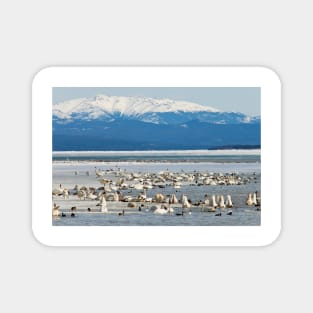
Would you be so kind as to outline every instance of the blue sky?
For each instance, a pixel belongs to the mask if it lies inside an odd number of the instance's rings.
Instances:
[[[91,97],[102,94],[112,96],[141,96],[155,98],[167,98],[175,100],[183,100],[213,107],[223,111],[227,111],[240,112],[248,115],[255,116],[260,115],[261,107],[261,91],[260,87],[53,87],[53,104],[77,98]]]

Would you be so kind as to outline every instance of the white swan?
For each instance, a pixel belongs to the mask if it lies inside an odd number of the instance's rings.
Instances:
[[[86,197],[86,192],[83,190],[79,190],[79,192],[77,194],[80,200],[82,200],[82,197],[85,201]]]
[[[104,176],[105,172],[98,169],[95,169],[95,173],[97,178]]]
[[[163,215],[166,214],[172,213],[175,211],[171,208],[169,208],[163,204],[161,205],[157,205],[150,207],[152,208],[150,209],[155,211],[152,213],[157,214]]]
[[[217,206],[215,201],[215,197],[213,194],[212,198],[212,205],[209,204],[211,204],[209,198],[208,194],[205,194],[205,199],[201,205],[201,211],[208,212],[215,212],[216,210],[216,206]],[[215,207],[213,204],[213,203],[215,203]]]
[[[232,200],[230,195],[227,195],[226,206],[228,208],[232,208],[233,206]]]
[[[208,195],[209,194],[205,194],[205,195],[204,199],[205,197],[204,204],[208,206],[210,205],[210,201]]]
[[[250,206],[254,204],[253,203],[252,195],[253,194],[249,193],[247,198],[246,201],[246,205]]]
[[[59,187],[52,190],[52,195],[62,195],[64,190],[64,187],[63,189],[61,184],[60,183]]]
[[[186,195],[182,195],[181,199],[182,207],[183,208],[190,208],[191,206],[191,204],[190,204]]]
[[[122,200],[124,202],[128,202],[135,201],[137,200],[133,197],[129,195],[125,195],[127,196],[124,196]]]
[[[92,200],[96,200],[97,199],[97,195],[96,195],[89,191],[87,194],[86,198]]]
[[[171,194],[170,198],[169,199],[169,204],[177,204],[178,203],[178,199],[176,198],[175,194]]]
[[[100,202],[100,212],[103,213],[108,213],[108,208],[107,210],[105,195],[103,195],[102,197],[101,195]]]
[[[219,201],[218,205],[220,209],[225,208],[224,196],[222,195],[220,195],[219,200]]]
[[[253,205],[257,205],[257,196],[256,192],[254,193],[253,194],[252,199],[252,203]]]
[[[58,210],[60,206],[56,206],[55,202],[52,209],[52,216],[59,216],[59,210]]]
[[[157,193],[159,194],[155,194],[154,198],[155,202],[161,203],[162,202],[165,200],[165,196],[163,194]]]
[[[118,189],[118,187],[114,184],[111,182],[109,185],[110,189],[113,191],[117,191]]]
[[[209,185],[211,180],[209,177],[207,177],[203,179],[203,184],[205,185]]]
[[[212,207],[216,208],[217,207],[216,198],[215,200],[215,195],[212,195],[211,197],[212,203]]]
[[[204,196],[204,202],[200,201],[200,206],[201,212],[206,212],[206,211],[210,212],[214,212],[216,210],[211,206],[210,205],[210,201],[209,196],[210,195],[206,194]]]
[[[100,181],[99,182],[104,185],[110,182],[110,180],[102,178],[98,180]]]
[[[69,193],[68,189],[64,189],[62,193],[62,194],[64,198],[64,199],[68,199],[69,197]]]
[[[257,207],[257,210],[260,210],[261,202],[261,198],[258,194],[258,192],[257,190],[254,194],[253,192],[252,199],[252,204],[250,205],[255,205],[253,206]]]

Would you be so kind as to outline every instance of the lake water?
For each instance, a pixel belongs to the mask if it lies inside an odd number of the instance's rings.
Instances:
[[[204,194],[213,195],[231,195],[234,206],[232,210],[233,215],[227,215],[227,209],[222,210],[222,216],[215,216],[216,213],[202,212],[200,207],[194,206],[182,216],[177,216],[176,213],[182,213],[181,204],[172,205],[175,212],[171,214],[161,215],[154,214],[150,209],[153,204],[136,202],[134,208],[128,208],[126,202],[107,202],[108,214],[100,213],[97,200],[80,200],[72,194],[67,200],[60,196],[53,196],[53,200],[67,216],[53,218],[52,223],[56,226],[156,226],[256,226],[261,224],[261,212],[256,210],[254,206],[250,207],[245,204],[247,194],[257,191],[261,195],[261,171],[260,154],[256,152],[251,153],[244,151],[241,155],[238,151],[220,152],[205,151],[201,152],[166,152],[161,153],[143,152],[99,152],[93,153],[87,152],[54,154],[53,171],[53,189],[61,185],[66,188],[72,189],[75,185],[99,188],[101,185],[95,174],[95,167],[106,172],[105,177],[114,181],[118,179],[116,172],[130,173],[135,172],[141,175],[166,171],[178,173],[202,173],[206,175],[217,173],[221,175],[228,173],[235,173],[247,182],[240,185],[200,185],[184,182],[180,189],[175,189],[171,184],[165,183],[160,189],[157,185],[152,189],[147,189],[147,197],[152,197],[159,192],[165,195],[175,194],[178,200],[183,193],[194,203],[204,199]],[[136,197],[140,191],[131,189],[121,191],[127,195]],[[70,217],[70,209],[74,206],[78,207],[74,217]],[[117,215],[122,209],[126,210],[124,216]],[[88,212],[86,208],[90,208],[92,212]]]

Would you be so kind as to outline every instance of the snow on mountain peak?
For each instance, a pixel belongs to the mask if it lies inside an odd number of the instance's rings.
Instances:
[[[98,95],[91,98],[82,98],[70,100],[53,105],[53,115],[59,118],[64,119],[70,118],[74,115],[82,115],[89,119],[96,119],[102,116],[109,116],[113,114],[117,114],[129,116],[139,116],[148,113],[182,112],[198,112],[202,111],[209,112],[220,112],[217,109],[191,102],[166,99],[159,99],[144,97],[136,97],[114,96]]]

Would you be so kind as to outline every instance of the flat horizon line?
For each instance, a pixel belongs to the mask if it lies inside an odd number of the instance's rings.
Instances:
[[[63,150],[52,151],[52,153],[56,155],[65,154],[118,154],[116,153],[123,154],[132,153],[132,154],[136,153],[145,154],[149,153],[160,154],[170,153],[175,154],[181,153],[182,154],[193,154],[197,153],[214,154],[218,153],[223,154],[229,153],[244,154],[252,154],[250,153],[260,154],[262,149],[255,149],[250,149],[199,149],[191,150],[193,149],[185,150],[73,150],[69,151]]]

